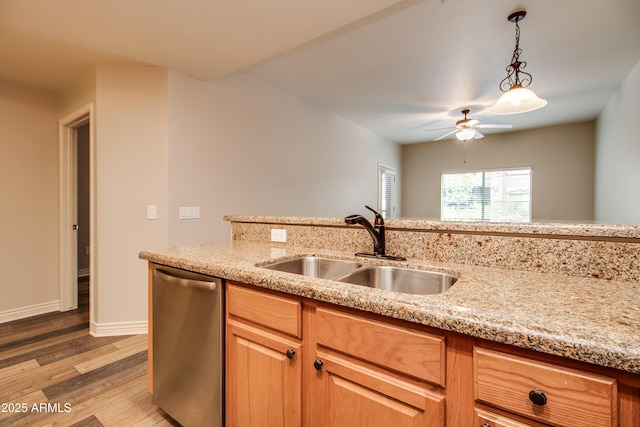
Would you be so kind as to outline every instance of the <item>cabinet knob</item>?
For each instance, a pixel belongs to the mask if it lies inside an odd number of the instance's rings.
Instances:
[[[314,363],[314,368],[319,371],[321,370],[324,364],[325,363],[321,360],[315,360]]]
[[[488,423],[484,423],[479,427],[490,427],[492,426]]]
[[[293,359],[296,353],[296,351],[292,349],[288,349],[285,354],[288,359]]]
[[[536,405],[541,406],[545,405],[547,403],[547,399],[546,395],[540,390],[538,389],[534,389],[529,392],[529,398],[532,403]]]

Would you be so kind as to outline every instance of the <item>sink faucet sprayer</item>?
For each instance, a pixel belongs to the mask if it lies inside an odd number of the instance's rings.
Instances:
[[[374,226],[365,218],[362,215],[356,214],[345,217],[345,223],[350,225],[357,224],[362,225],[368,232],[372,238],[374,246],[373,254],[363,253],[356,253],[355,256],[361,256],[379,258],[394,260],[406,260],[406,258],[385,255],[385,231],[384,220],[381,214],[369,206],[365,205],[366,208],[375,214]]]

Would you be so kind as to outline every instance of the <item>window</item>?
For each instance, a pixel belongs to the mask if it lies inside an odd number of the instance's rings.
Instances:
[[[453,173],[442,174],[441,181],[441,220],[472,221],[527,222],[531,221],[531,168],[523,168],[519,169],[508,169]]]
[[[385,219],[396,217],[396,170],[393,168],[378,164],[378,210]]]

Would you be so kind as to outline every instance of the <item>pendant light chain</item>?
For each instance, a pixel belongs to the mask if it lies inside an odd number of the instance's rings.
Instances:
[[[532,75],[526,72],[522,71],[527,65],[526,61],[520,61],[519,57],[523,50],[519,47],[520,35],[520,31],[519,22],[523,17],[516,16],[513,21],[515,24],[515,48],[513,52],[511,63],[506,67],[507,75],[500,83],[499,87],[501,91],[506,92],[514,87],[528,87],[532,82]],[[523,78],[519,77],[521,73],[524,77]]]

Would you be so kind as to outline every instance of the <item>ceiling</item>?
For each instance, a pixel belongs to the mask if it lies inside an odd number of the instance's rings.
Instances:
[[[0,79],[59,92],[91,64],[102,63],[155,65],[168,68],[206,82],[233,72],[245,72],[367,128],[394,142],[411,143],[433,140],[454,125],[464,107],[471,110],[470,116],[486,123],[513,123],[514,130],[593,119],[597,116],[635,65],[640,61],[640,4],[639,0],[564,0],[560,2],[529,0],[321,0],[310,2],[291,0],[256,1],[154,0],[0,0]],[[522,57],[534,79],[530,88],[550,102],[544,109],[518,115],[492,116],[485,109],[501,95],[497,85],[505,77],[514,47],[515,26],[506,19],[515,10],[527,10],[527,16],[520,24]]]
[[[0,0],[0,79],[23,83],[58,92],[92,64],[100,63],[149,65],[169,68],[203,81],[210,80],[292,48],[399,2],[399,0],[326,0],[307,2],[291,0],[77,0]]]

